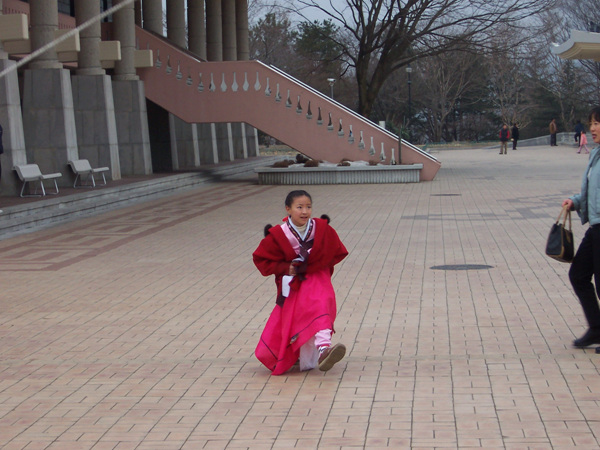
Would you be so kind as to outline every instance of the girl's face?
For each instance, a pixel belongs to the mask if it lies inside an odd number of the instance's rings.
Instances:
[[[299,227],[306,225],[308,221],[311,217],[312,209],[312,203],[310,199],[306,196],[295,197],[291,206],[286,206],[286,212],[290,217],[293,224]]]
[[[590,130],[592,137],[593,141],[597,144],[600,144],[600,119],[594,118],[592,118],[592,119],[589,125],[590,125]]]

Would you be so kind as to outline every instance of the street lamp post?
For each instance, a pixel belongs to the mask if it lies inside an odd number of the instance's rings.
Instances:
[[[406,69],[407,76],[408,92],[408,118],[409,122],[412,116],[412,105],[411,88],[412,80],[411,82],[411,77],[412,69],[409,63]]]
[[[334,98],[334,94],[333,87],[336,81],[336,79],[334,78],[327,78],[327,80],[330,86],[330,95],[332,99]]]
[[[406,67],[407,78],[408,90],[408,119],[407,117],[408,138],[410,141],[411,137],[411,127],[410,125],[412,117],[412,102],[411,87],[412,83],[411,78],[412,69],[410,63]]]

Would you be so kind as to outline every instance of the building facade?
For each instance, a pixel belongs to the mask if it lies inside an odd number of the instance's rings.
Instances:
[[[215,164],[232,159],[257,155],[258,145],[255,128],[239,123],[188,123],[146,98],[145,87],[137,72],[154,64],[152,50],[137,48],[136,29],[145,29],[189,53],[201,61],[210,58],[214,61],[248,59],[247,0],[167,0],[165,9],[161,0],[0,0],[1,19],[0,36],[0,67],[5,74],[0,79],[0,122],[4,130],[1,187],[2,196],[15,193],[20,185],[11,167],[27,163],[38,164],[43,173],[60,172],[64,175],[58,183],[69,186],[74,176],[68,169],[68,161],[87,158],[93,166],[109,166],[111,179],[156,172],[194,169],[207,164]],[[34,52],[49,48],[25,64],[20,64]],[[73,35],[57,45],[52,44],[67,32]],[[246,151],[230,151],[230,147],[242,144]]]

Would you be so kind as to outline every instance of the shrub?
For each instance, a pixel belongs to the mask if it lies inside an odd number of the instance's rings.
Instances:
[[[276,168],[286,168],[295,163],[293,160],[282,160],[274,163],[271,167]]]
[[[342,160],[339,164],[338,162],[338,166],[351,166],[350,161],[346,160]]]
[[[369,160],[368,162],[369,166],[375,166],[379,164],[380,163],[376,160]]]
[[[304,167],[318,167],[319,165],[319,161],[312,159],[305,162]]]

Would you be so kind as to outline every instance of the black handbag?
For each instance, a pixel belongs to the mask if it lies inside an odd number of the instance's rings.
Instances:
[[[574,243],[573,234],[571,230],[571,212],[567,207],[563,207],[556,221],[552,226],[547,239],[546,248],[546,255],[560,262],[571,263],[574,256]],[[568,217],[568,228],[566,227],[567,219]]]

